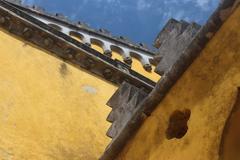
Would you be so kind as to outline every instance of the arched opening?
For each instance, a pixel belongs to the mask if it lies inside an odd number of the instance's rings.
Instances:
[[[240,88],[238,88],[238,93],[236,101],[231,113],[225,125],[222,137],[220,149],[219,154],[220,160],[239,160],[240,154],[240,113]]]
[[[152,80],[156,82],[160,79],[160,76],[156,73],[154,71],[155,67],[152,66],[152,71],[149,71],[151,72],[145,70],[143,66],[142,59],[142,57],[138,54],[134,52],[130,52],[130,54],[132,58],[132,69],[137,72],[142,74],[146,77],[147,77]]]
[[[70,31],[69,35],[76,40],[80,42],[83,42],[83,38],[84,36],[83,35],[79,33],[74,31]]]
[[[97,39],[93,38],[90,39],[91,43],[91,47],[99,52],[103,54],[104,52],[103,47],[102,49],[103,43],[103,42]]]
[[[112,59],[116,59],[123,62],[123,56],[122,58],[123,51],[120,47],[112,45],[110,47],[112,51]]]

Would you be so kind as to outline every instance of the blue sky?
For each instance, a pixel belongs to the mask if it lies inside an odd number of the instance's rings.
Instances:
[[[152,45],[155,38],[169,18],[174,18],[179,20],[183,19],[191,22],[194,21],[200,24],[204,24],[208,18],[218,5],[219,0],[23,0],[24,4],[32,5],[34,4],[42,7],[49,12],[54,13],[61,13],[65,15],[70,19],[74,21],[80,21],[85,22],[95,29],[104,28],[110,31],[114,35],[119,36],[121,35],[127,37],[131,40],[135,42],[142,42],[147,44]]]

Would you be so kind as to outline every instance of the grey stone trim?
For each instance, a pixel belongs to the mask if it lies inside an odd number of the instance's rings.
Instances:
[[[124,61],[125,62],[130,65],[131,65],[132,57],[134,57],[135,54],[137,58],[142,64],[143,66],[143,69],[145,65],[152,66],[151,62],[150,64],[150,59],[153,59],[153,56],[145,53],[146,52],[140,51],[138,51],[130,47],[126,46],[122,44],[117,43],[113,41],[106,39],[95,34],[91,34],[87,32],[79,30],[75,30],[66,26],[57,23],[53,21],[50,20],[52,19],[46,19],[46,18],[34,15],[32,15],[32,16],[45,23],[49,25],[49,24],[53,24],[58,26],[61,28],[62,32],[66,34],[66,35],[77,34],[81,35],[81,37],[80,37],[84,44],[91,46],[91,44],[96,43],[103,49],[103,52],[109,56],[113,54],[108,54],[111,52],[115,51],[121,54],[122,57]],[[152,71],[150,70],[149,69],[145,71]]]
[[[20,5],[22,4],[22,0],[5,0],[11,3],[12,3]]]
[[[131,118],[133,114],[139,108],[137,108],[139,104],[140,103],[147,97],[147,93],[140,89],[126,82],[123,82],[123,83],[115,93],[110,99],[107,104],[109,106],[113,109],[112,110],[109,115],[107,119],[107,121],[111,122],[112,124],[108,131],[107,132],[107,136],[113,139],[113,142],[115,138],[116,139],[126,124]],[[111,146],[110,144],[109,147]]]
[[[121,55],[123,59],[127,64],[131,66],[132,58],[132,57],[136,58],[141,62],[144,69],[149,72],[152,70],[152,66],[151,61],[152,60],[154,55],[155,55],[155,52],[151,51],[142,43],[138,45],[135,44],[131,42],[126,38],[121,36],[119,37],[113,37],[110,32],[104,29],[102,29],[96,30],[92,29],[85,24],[83,23],[79,23],[75,24],[69,21],[67,18],[60,14],[55,14],[54,16],[47,13],[42,9],[39,9],[35,6],[31,8],[23,7],[24,6],[14,5],[19,8],[23,10],[35,18],[52,27],[54,26],[58,26],[63,33],[67,35],[76,34],[77,34],[81,35],[80,39],[84,42],[83,43],[89,46],[94,42],[98,41],[100,45],[103,49],[103,51],[107,56],[111,56],[110,51],[112,54],[112,51],[116,51],[121,54]],[[150,66],[151,67],[146,67],[146,66]]]

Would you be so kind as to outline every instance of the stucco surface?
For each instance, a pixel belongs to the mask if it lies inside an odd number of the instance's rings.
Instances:
[[[109,107],[105,105],[107,101],[115,91],[117,87],[82,70],[74,67],[52,56],[37,48],[18,40],[11,36],[0,30],[0,131],[0,160],[96,160],[102,153],[107,145],[111,140],[105,136],[110,124],[105,120],[110,111]]]
[[[237,89],[240,85],[240,32],[239,28],[240,24],[240,8],[237,8],[236,10],[226,22],[214,37],[208,44],[201,54],[184,74],[171,90],[153,113],[144,123],[140,129],[124,149],[117,159],[121,160],[205,160],[219,160],[219,149],[223,128],[236,99]],[[168,140],[165,133],[168,127],[169,117],[175,110],[191,109],[191,116],[188,122],[188,133],[181,139],[174,139]]]

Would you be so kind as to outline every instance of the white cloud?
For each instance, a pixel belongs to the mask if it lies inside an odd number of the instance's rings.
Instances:
[[[195,0],[196,5],[201,8],[204,9],[208,8],[209,6],[209,2],[210,4],[211,0]]]
[[[121,1],[117,0],[94,0],[95,2],[102,3],[102,2],[107,3],[119,3]],[[90,2],[92,0],[85,0],[85,2]]]
[[[219,3],[220,0],[165,0],[164,3],[166,4],[173,3],[177,4],[178,3],[182,3],[186,4],[187,3],[191,3],[195,5],[197,7],[203,10],[208,10],[212,7],[213,3],[214,5],[218,3]]]
[[[185,11],[183,10],[179,10],[174,12],[171,10],[172,11],[164,12],[163,15],[163,19],[165,24],[170,18],[173,18],[177,20],[184,20],[189,21],[190,19],[187,15]]]
[[[35,3],[35,0],[22,0],[22,3],[26,4],[30,4],[31,5]]]
[[[146,0],[138,0],[137,3],[137,9],[139,10],[143,10],[148,9],[152,6],[151,3],[146,2]]]
[[[191,1],[195,3],[195,5],[203,10],[209,10],[211,8],[213,4],[215,4],[219,3],[220,0],[185,0],[183,1],[190,2]]]

